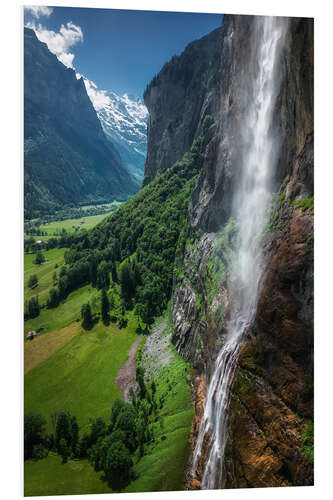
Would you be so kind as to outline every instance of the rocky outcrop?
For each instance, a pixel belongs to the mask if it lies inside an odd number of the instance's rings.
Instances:
[[[112,199],[124,200],[138,189],[138,186],[122,163],[119,155],[112,143],[106,139],[95,111],[89,98],[82,78],[77,80],[74,70],[67,68],[48,50],[47,45],[38,40],[33,30],[24,28],[24,148],[25,216],[29,217],[40,214],[70,203],[108,201]]]
[[[266,248],[270,256],[259,300],[256,319],[252,329],[244,340],[239,360],[239,367],[235,379],[230,408],[229,445],[226,456],[227,487],[240,487],[245,484],[259,487],[277,485],[313,485],[313,468],[303,450],[305,442],[304,433],[308,418],[313,421],[313,216],[310,210],[294,209],[287,205],[279,216],[278,226],[267,239]],[[281,229],[285,222],[287,218],[287,226]]]

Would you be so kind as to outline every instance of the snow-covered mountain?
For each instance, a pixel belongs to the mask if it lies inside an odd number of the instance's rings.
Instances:
[[[116,146],[124,162],[128,169],[136,178],[141,183],[144,173],[144,168],[147,146],[147,127],[148,111],[141,99],[127,94],[120,96],[114,92],[105,90],[100,90],[94,82],[83,77],[88,94],[94,106],[101,123],[106,136],[109,137]]]

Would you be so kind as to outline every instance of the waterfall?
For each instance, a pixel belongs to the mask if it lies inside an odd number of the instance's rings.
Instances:
[[[267,213],[271,196],[273,176],[279,151],[279,139],[272,129],[273,113],[280,82],[279,66],[287,25],[287,18],[265,17],[255,17],[252,24],[252,30],[249,45],[248,69],[249,81],[245,83],[246,87],[244,106],[245,112],[240,124],[239,137],[235,137],[242,150],[241,164],[237,173],[237,186],[233,195],[232,210],[238,229],[237,242],[231,271],[233,275],[231,317],[226,340],[217,357],[208,389],[206,403],[193,456],[192,477],[196,477],[198,462],[204,450],[206,458],[201,484],[202,489],[220,488],[224,486],[223,467],[224,451],[227,438],[227,421],[230,390],[243,334],[253,321],[256,310],[260,282],[264,266],[263,259],[260,249],[260,238],[267,222]]]

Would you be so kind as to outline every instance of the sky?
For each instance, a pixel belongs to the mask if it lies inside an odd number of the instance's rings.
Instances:
[[[105,9],[61,7],[36,7],[25,7],[25,25],[35,29],[38,38],[48,44],[49,49],[56,54],[63,63],[88,79],[100,89],[110,90],[122,95],[126,93],[141,98],[146,86],[172,56],[181,54],[187,44],[209,33],[220,26],[223,18],[222,14],[209,14]]]

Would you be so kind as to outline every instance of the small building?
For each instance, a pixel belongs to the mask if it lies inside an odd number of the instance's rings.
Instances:
[[[36,331],[29,331],[26,336],[26,339],[29,340],[33,340],[37,334],[36,335]]]

